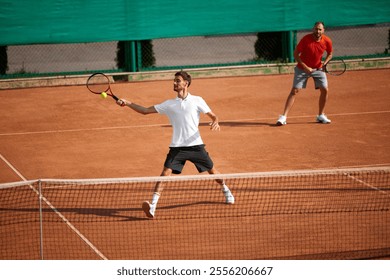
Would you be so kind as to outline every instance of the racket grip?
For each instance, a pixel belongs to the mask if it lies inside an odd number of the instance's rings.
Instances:
[[[113,95],[112,94],[112,98],[116,101],[120,100],[119,99],[117,96]]]

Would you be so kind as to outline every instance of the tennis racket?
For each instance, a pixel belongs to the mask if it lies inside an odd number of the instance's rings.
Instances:
[[[110,87],[110,81],[108,77],[105,74],[101,73],[93,73],[88,79],[86,85],[89,90],[90,91],[95,94],[102,94],[104,91],[108,95],[110,96],[118,102],[119,98],[113,94],[113,93]]]
[[[345,73],[347,68],[346,63],[341,59],[331,59],[329,62],[324,65],[323,65],[322,69],[324,72],[334,76],[339,76]]]

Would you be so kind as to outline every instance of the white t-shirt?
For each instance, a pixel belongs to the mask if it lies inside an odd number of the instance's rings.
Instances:
[[[200,118],[200,113],[207,113],[211,111],[209,107],[202,97],[191,95],[190,92],[184,100],[180,98],[171,99],[154,106],[158,113],[167,115],[173,128],[173,133],[170,147],[188,147],[203,144],[198,127]]]

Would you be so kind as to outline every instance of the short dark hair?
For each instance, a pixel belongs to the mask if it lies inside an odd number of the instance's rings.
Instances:
[[[315,22],[314,26],[316,26],[320,24],[322,24],[325,29],[325,25],[323,21],[318,21],[316,22]]]
[[[184,80],[188,82],[188,87],[190,86],[191,82],[191,75],[189,74],[185,71],[180,71],[176,73],[175,76],[175,77],[177,76],[181,76]]]

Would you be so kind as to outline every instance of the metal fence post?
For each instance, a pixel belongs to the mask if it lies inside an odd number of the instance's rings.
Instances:
[[[283,32],[282,40],[283,48],[283,59],[287,62],[294,62],[294,58],[293,54],[296,43],[296,31],[285,31],[287,32]]]
[[[41,260],[44,260],[43,242],[43,222],[42,205],[42,183],[40,179],[38,182],[39,196],[38,194],[39,200],[39,215],[40,233],[40,252]]]
[[[136,41],[130,41],[129,51],[130,59],[130,72],[137,72],[137,62],[136,45]]]
[[[293,55],[296,43],[296,36],[297,32],[295,31],[288,31],[288,53],[287,58],[288,56],[288,62],[294,62],[294,55]]]

